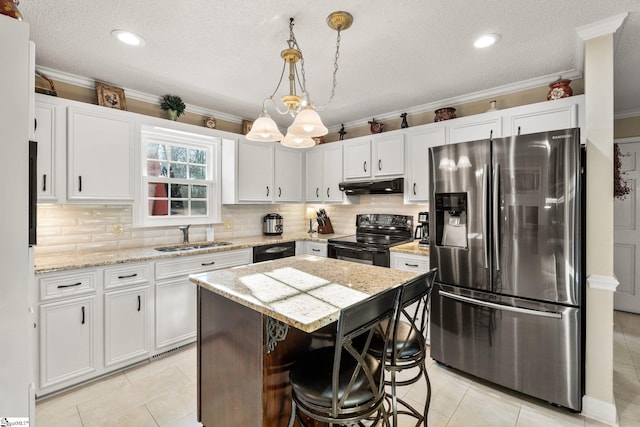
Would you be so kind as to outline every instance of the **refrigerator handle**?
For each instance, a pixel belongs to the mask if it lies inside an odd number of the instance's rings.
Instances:
[[[489,206],[488,197],[488,191],[489,181],[488,170],[488,166],[486,163],[483,167],[483,175],[482,198],[482,204],[483,208],[482,213],[483,241],[484,268],[486,269],[489,268],[489,231],[488,224],[487,211]]]
[[[493,185],[493,245],[495,249],[495,259],[496,271],[500,271],[500,243],[499,220],[499,207],[500,192],[499,194],[500,186],[500,164],[496,163],[494,168]]]
[[[541,317],[547,317],[551,318],[562,319],[562,313],[542,311],[511,306],[504,305],[485,301],[459,295],[441,290],[439,290],[439,294],[444,297],[464,302],[470,303],[475,305],[507,311],[528,314]]]

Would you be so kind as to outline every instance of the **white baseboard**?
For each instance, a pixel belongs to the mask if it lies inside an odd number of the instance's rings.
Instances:
[[[619,283],[615,276],[610,276],[596,275],[592,274],[587,277],[587,284],[588,288],[592,289],[603,290],[611,292],[615,292],[617,287]]]
[[[603,401],[587,395],[584,395],[582,402],[582,415],[584,416],[612,426],[617,427],[618,425],[616,408],[615,404]]]

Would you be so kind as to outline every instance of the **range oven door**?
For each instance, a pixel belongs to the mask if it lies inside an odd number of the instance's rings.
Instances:
[[[328,247],[328,257],[348,261],[371,265],[386,267],[390,267],[390,256],[388,250],[380,250],[373,248],[368,248],[352,247],[329,242]]]

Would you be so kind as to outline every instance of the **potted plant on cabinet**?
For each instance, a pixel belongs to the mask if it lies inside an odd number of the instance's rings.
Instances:
[[[179,96],[171,95],[165,95],[162,100],[160,106],[163,111],[168,111],[170,119],[175,121],[178,117],[182,115],[186,109],[186,106],[182,100]]]

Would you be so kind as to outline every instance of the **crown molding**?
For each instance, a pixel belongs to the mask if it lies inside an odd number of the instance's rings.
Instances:
[[[578,35],[584,42],[604,35],[613,34],[620,28],[627,17],[629,13],[623,13],[576,28]]]
[[[36,70],[40,71],[48,77],[54,80],[84,88],[91,89],[95,89],[95,84],[96,80],[56,70],[48,67],[36,66]],[[185,103],[189,112],[206,116],[212,116],[218,119],[233,123],[242,123],[243,118],[223,112],[212,110],[197,106]],[[161,96],[153,95],[127,88],[124,88],[126,98],[129,98],[152,104],[159,105],[162,99]]]
[[[546,86],[551,82],[557,80],[560,75],[564,78],[574,80],[582,77],[582,71],[571,69],[565,71],[508,84],[481,91],[441,100],[405,109],[382,114],[377,114],[373,115],[377,121],[381,121],[399,118],[401,114],[406,112],[409,115],[413,115],[431,111],[440,108],[468,103],[494,97],[501,96],[520,91]],[[367,125],[370,118],[367,118],[344,123],[345,128],[353,128]],[[329,132],[338,132],[341,126],[340,124],[329,128]]]
[[[636,117],[640,117],[640,109],[635,109],[637,110],[630,110],[622,111],[615,113],[614,118],[617,119],[622,119]]]

